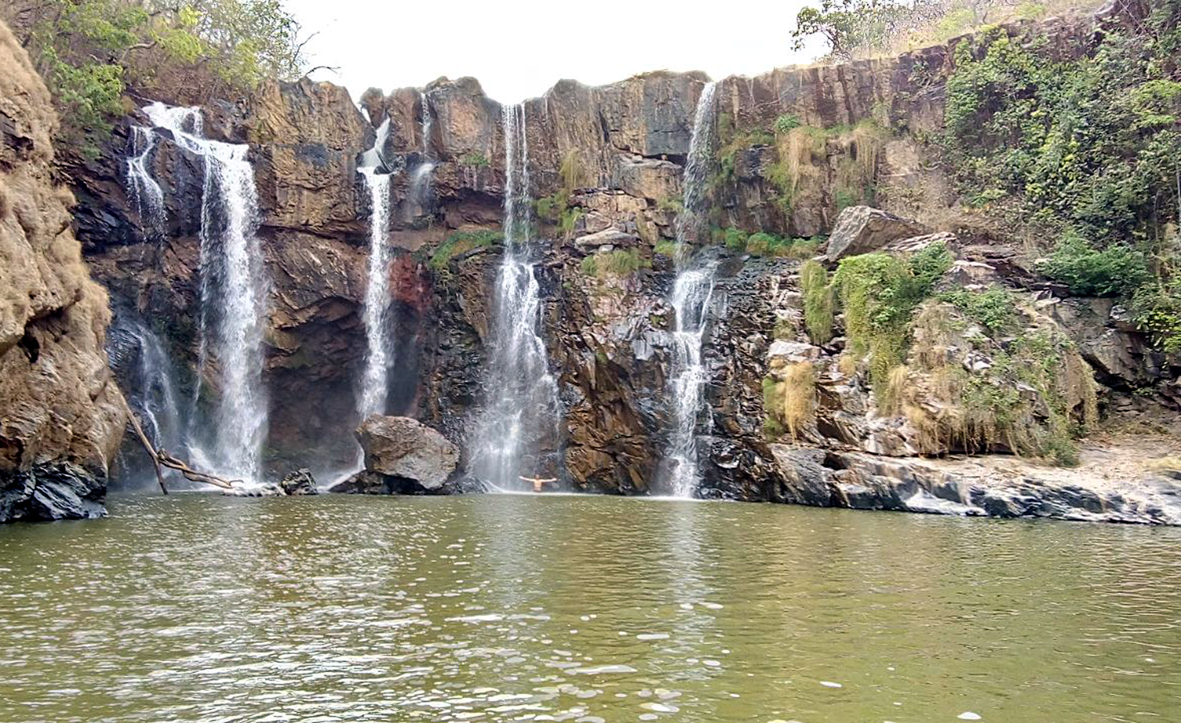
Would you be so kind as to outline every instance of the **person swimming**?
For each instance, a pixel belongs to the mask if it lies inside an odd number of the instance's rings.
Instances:
[[[533,489],[535,493],[540,493],[543,489],[544,485],[549,483],[556,482],[558,478],[531,478],[523,476],[519,476],[524,481],[531,482],[533,485]]]

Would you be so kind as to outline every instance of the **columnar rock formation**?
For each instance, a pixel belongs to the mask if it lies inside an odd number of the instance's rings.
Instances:
[[[51,137],[57,122],[46,88],[8,28],[0,22],[0,521],[102,515],[107,472],[122,437],[126,407],[108,369],[103,337],[110,318],[105,291],[90,279],[70,224],[71,193],[54,174]]]
[[[265,373],[272,400],[269,463],[274,470],[305,464],[318,472],[347,469],[356,459],[354,395],[367,348],[361,316],[372,201],[356,170],[360,154],[375,145],[377,127],[389,123],[380,154],[391,175],[389,309],[399,359],[391,376],[387,413],[416,417],[465,450],[485,390],[496,270],[500,263],[506,152],[502,109],[472,78],[436,80],[425,88],[365,93],[358,109],[338,86],[308,82],[264,86],[253,98],[204,108],[206,134],[251,145],[262,214],[261,237],[272,287]],[[672,245],[695,107],[707,79],[703,74],[657,72],[594,88],[565,80],[523,106],[533,209],[543,248],[534,272],[540,285],[542,333],[563,411],[556,471],[570,489],[629,494],[651,493],[666,445],[673,311],[667,301],[674,276]],[[1074,339],[1117,405],[1139,404],[1121,391],[1154,386],[1175,409],[1177,361],[1151,350],[1108,302],[1057,298],[984,218],[961,213],[929,141],[942,127],[944,82],[953,69],[954,41],[899,57],[728,78],[716,85],[715,158],[708,180],[711,225],[801,238],[831,233],[843,208],[871,204],[912,222],[865,210],[856,213],[886,222],[887,238],[867,226],[829,250],[832,260],[931,231],[954,232],[899,247],[900,254],[934,240],[953,241],[956,278],[1043,294],[1039,306]],[[768,438],[764,382],[803,358],[836,374],[840,346],[814,347],[800,324],[799,260],[754,255],[718,244],[704,250],[718,270],[702,348],[713,424],[702,463],[701,495],[834,504],[832,474],[811,476],[821,495],[798,483],[801,468]],[[182,199],[199,197],[203,172],[194,159],[165,138],[143,160],[165,191],[163,226],[141,215],[123,180],[125,157],[142,153],[124,127],[107,153],[77,176],[78,232],[96,275],[112,292],[116,314],[153,320],[172,357],[194,369],[198,210]],[[903,420],[876,414],[865,379],[852,374],[820,380],[820,413],[802,443],[821,450],[907,456],[923,451],[907,441]],[[1086,51],[1090,28],[1050,23],[1041,30],[1070,52]],[[430,195],[414,192],[414,170],[432,162]],[[888,445],[876,425],[904,429]],[[192,372],[181,372],[180,393],[193,390]]]

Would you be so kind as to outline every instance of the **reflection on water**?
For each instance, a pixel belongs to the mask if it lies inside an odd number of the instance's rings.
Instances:
[[[770,721],[821,723],[954,721],[968,712],[999,723],[1065,723],[1181,720],[1181,530],[870,514],[761,505],[567,497],[233,499],[190,494],[115,498],[106,521],[0,527],[0,721],[223,721]]]

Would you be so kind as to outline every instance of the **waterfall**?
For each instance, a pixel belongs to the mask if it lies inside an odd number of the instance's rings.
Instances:
[[[261,247],[256,232],[259,220],[253,168],[248,159],[249,146],[212,141],[203,137],[200,108],[173,108],[156,102],[143,110],[158,128],[169,130],[178,146],[204,158],[205,168],[201,213],[200,262],[201,313],[200,318],[200,376],[203,380],[216,370],[217,385],[213,451],[207,459],[194,459],[222,476],[235,477],[253,482],[262,479],[262,447],[267,431],[268,404],[262,379],[263,359],[263,335],[268,287],[264,272]]]
[[[166,218],[162,190],[146,167],[157,144],[156,135],[146,128],[132,125],[130,138],[131,146],[126,168],[130,194],[139,217],[146,224],[145,235],[150,237],[163,235]]]
[[[126,380],[128,401],[140,419],[145,432],[157,448],[175,452],[185,446],[184,420],[181,411],[174,366],[159,337],[139,321],[125,314],[121,314],[109,331],[107,347],[112,367]]]
[[[704,365],[702,346],[713,289],[714,264],[694,262],[690,252],[692,244],[699,239],[708,202],[706,183],[713,156],[714,97],[716,85],[712,81],[703,88],[696,107],[688,157],[682,179],[683,207],[676,220],[677,249],[676,253],[677,275],[670,299],[675,315],[669,388],[672,421],[666,455],[665,488],[676,497],[693,497],[700,479],[697,430],[700,418],[710,412],[703,393],[709,376]]]
[[[422,142],[421,147],[421,159],[410,175],[405,216],[408,222],[429,211],[431,206],[432,182],[432,173],[435,167],[434,157],[431,146],[431,136],[433,120],[426,91],[420,93]]]
[[[390,175],[377,173],[377,169],[370,166],[359,169],[371,194],[370,243],[367,267],[367,282],[363,314],[367,343],[367,352],[358,407],[358,411],[362,420],[374,414],[384,414],[388,392],[388,372],[392,353],[389,333],[386,327],[387,317],[386,309],[389,299],[389,279],[390,251],[388,241],[390,206]]]
[[[530,182],[528,172],[528,152],[524,105],[504,107],[503,115],[505,151],[504,215],[504,254],[498,270],[494,298],[494,315],[484,411],[478,416],[471,449],[469,473],[501,490],[529,488],[519,476],[541,476],[540,451],[546,440],[556,440],[559,411],[556,381],[549,370],[545,345],[540,335],[541,298],[532,258]]]

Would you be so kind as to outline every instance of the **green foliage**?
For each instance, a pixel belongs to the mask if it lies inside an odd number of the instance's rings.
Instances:
[[[643,268],[651,268],[651,261],[640,254],[639,249],[618,249],[605,253],[596,253],[588,256],[581,261],[580,268],[585,275],[601,279],[612,276],[616,277],[629,275]]]
[[[1144,255],[1121,244],[1113,244],[1100,250],[1094,248],[1079,236],[1069,233],[1062,238],[1052,254],[1039,265],[1039,270],[1047,276],[1063,283],[1075,294],[1086,296],[1118,296],[1132,292],[1146,282],[1151,277]]]
[[[758,256],[772,256],[802,259],[814,256],[821,239],[788,238],[762,231],[751,234],[734,227],[720,228],[714,227],[711,232],[713,241],[724,245],[732,251],[741,251]]]
[[[983,291],[973,291],[961,289],[941,294],[939,298],[955,306],[969,318],[981,325],[990,335],[994,336],[1014,328],[1017,323],[1016,306],[1012,295],[1002,287],[991,287]]]
[[[803,298],[805,327],[810,338],[814,344],[821,345],[827,344],[833,338],[834,316],[834,290],[829,284],[828,273],[821,264],[813,260],[808,260],[800,267],[800,282]]]
[[[796,27],[791,34],[794,50],[803,49],[806,39],[819,34],[824,38],[833,56],[843,60],[883,52],[892,46],[900,29],[905,28],[914,15],[923,11],[924,3],[909,3],[902,0],[820,0],[819,7],[806,6],[798,12]]]
[[[1181,283],[1173,279],[1172,284],[1158,283],[1147,284],[1138,289],[1133,297],[1132,306],[1138,327],[1149,336],[1156,347],[1168,353],[1181,352]]]
[[[786,134],[803,124],[798,117],[793,114],[782,114],[776,120],[774,126],[776,134]]]
[[[679,252],[679,246],[678,242],[665,240],[657,243],[654,247],[654,253],[662,255],[671,258],[676,258]]]
[[[947,157],[966,197],[977,197],[983,192],[995,199],[1007,193],[1025,215],[1043,223],[1071,229],[1100,248],[1159,236],[1158,229],[1177,216],[1177,159],[1181,153],[1181,84],[1164,70],[1176,63],[1163,53],[1164,40],[1175,35],[1181,2],[1166,0],[1139,33],[1109,32],[1091,56],[1063,61],[1046,45],[1010,37],[1000,28],[956,47],[956,69],[947,82],[945,120]]]
[[[719,233],[720,239],[729,250],[740,251],[745,250],[749,234],[743,230],[733,227],[729,227],[723,230],[719,229]]]
[[[477,231],[461,231],[453,233],[438,247],[432,255],[429,262],[431,268],[438,272],[444,271],[452,259],[478,248],[488,247],[503,242],[503,233],[499,231],[485,230]]]
[[[906,260],[884,253],[866,254],[842,259],[833,278],[833,284],[845,314],[845,326],[850,348],[858,356],[869,356],[870,378],[876,392],[882,394],[888,381],[889,373],[903,361],[908,342],[908,328],[914,309],[929,296],[934,283],[952,264],[951,254],[943,244],[931,244]]]
[[[202,95],[192,85],[207,93],[226,95],[251,89],[263,78],[295,79],[303,66],[298,39],[299,26],[277,0],[202,0],[166,5],[146,0],[48,0],[27,7],[11,18],[13,26],[50,89],[62,121],[58,140],[61,145],[92,157],[109,134],[114,118],[126,112],[123,97],[129,87],[150,95],[174,96],[185,87],[190,97]]]
[[[486,168],[490,166],[490,161],[484,154],[476,152],[469,152],[460,159],[460,163],[465,166],[476,168]]]

